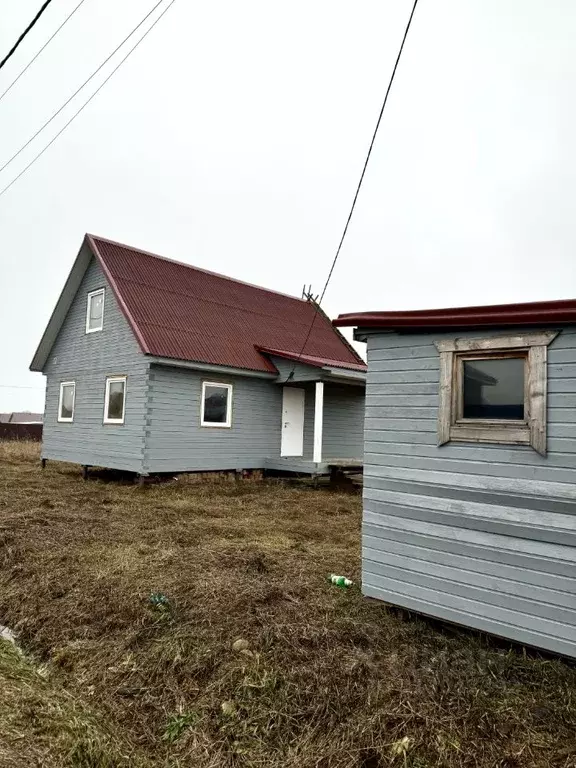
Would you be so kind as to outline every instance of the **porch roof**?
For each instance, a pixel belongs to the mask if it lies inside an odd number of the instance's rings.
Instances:
[[[342,369],[348,371],[355,371],[363,373],[367,373],[367,365],[361,364],[345,363],[341,361],[328,358],[296,353],[290,351],[259,346],[257,349],[264,353],[291,360],[315,367],[325,369]]]

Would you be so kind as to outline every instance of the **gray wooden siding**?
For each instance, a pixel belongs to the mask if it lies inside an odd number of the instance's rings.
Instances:
[[[324,383],[323,437],[322,444],[322,459],[337,458],[348,458],[361,459],[363,454],[364,387],[350,386]],[[315,402],[315,384],[300,382],[301,388],[305,389],[305,411],[303,459],[309,461],[313,460]]]
[[[567,327],[550,346],[548,354],[548,455],[544,458],[527,446],[498,446],[452,443],[437,448],[436,423],[438,402],[439,358],[433,342],[441,338],[496,335],[497,331],[436,334],[375,334],[368,338],[369,373],[366,393],[363,552],[363,589],[365,594],[414,610],[557,652],[576,657],[576,331]]]
[[[277,382],[282,383],[287,382],[289,378],[290,383],[302,382],[319,381],[323,373],[321,368],[307,365],[294,361],[289,360],[282,358],[271,356],[270,359],[278,371],[278,377]]]
[[[241,376],[220,376],[166,366],[152,365],[150,375],[145,454],[146,469],[150,472],[263,468],[266,456],[280,456],[282,387],[268,380]],[[203,380],[229,383],[233,385],[232,425],[230,429],[200,426],[201,389]]]
[[[326,383],[324,387],[324,419],[322,453],[323,458],[344,458],[363,459],[363,432],[365,395],[363,387],[353,386],[343,386]]]
[[[141,472],[144,445],[145,405],[148,365],[128,325],[98,264],[92,260],[53,347],[44,371],[47,377],[46,402],[43,437],[42,456],[46,458]],[[127,391],[125,421],[123,425],[103,424],[105,377],[118,374],[127,375]],[[106,288],[103,331],[86,335],[85,326],[87,294],[102,287]],[[76,398],[73,423],[58,423],[57,418],[60,382],[70,380],[76,381]]]
[[[285,463],[280,458],[282,406],[282,387],[273,381],[239,376],[218,376],[153,364],[150,370],[145,453],[145,469],[149,472],[167,472],[251,468],[282,468]],[[358,458],[362,450],[363,391],[355,386],[349,395],[343,386],[326,384],[325,389],[324,441],[333,457]],[[203,380],[233,383],[232,428],[200,427],[201,388]],[[302,384],[305,394],[304,446],[301,467],[312,471],[315,396],[314,385]]]

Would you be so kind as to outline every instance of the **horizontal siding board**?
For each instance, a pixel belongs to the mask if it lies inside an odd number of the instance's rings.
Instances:
[[[576,363],[572,362],[561,363],[557,361],[555,357],[552,356],[550,368],[548,375],[549,379],[567,379],[565,378],[574,379],[576,376]],[[571,354],[573,350],[569,350],[564,352],[566,355],[569,351]],[[573,356],[576,357],[576,352]]]
[[[402,371],[390,371],[386,368],[380,371],[371,369],[368,374],[367,383],[371,385],[378,384],[386,385],[397,384],[407,385],[426,384],[433,384],[437,386],[439,379],[438,361],[436,361],[436,365],[429,370],[421,371],[406,370]]]
[[[438,495],[443,495],[450,491],[456,495],[462,492],[493,492],[497,504],[506,503],[506,498],[522,499],[533,504],[540,504],[546,502],[552,504],[563,504],[567,513],[576,514],[576,485],[571,482],[560,483],[524,479],[520,480],[515,477],[503,478],[480,475],[463,474],[446,471],[427,471],[416,468],[394,467],[378,467],[384,471],[376,472],[369,471],[364,473],[364,487],[382,488],[392,480],[412,481],[412,487],[416,493],[425,488],[429,492]],[[538,502],[529,497],[540,497]],[[563,500],[571,500],[570,504]]]
[[[438,387],[438,381],[423,382],[419,381],[401,382],[396,382],[387,380],[393,375],[381,374],[375,373],[371,378],[369,374],[367,385],[367,393],[373,391],[374,387],[378,386],[380,392],[385,392],[387,396],[396,395],[405,395],[430,396],[434,395],[437,399]],[[379,381],[381,377],[387,379],[384,381]]]
[[[536,466],[507,462],[492,462],[489,467],[490,472],[488,476],[486,461],[466,459],[462,460],[433,456],[420,457],[412,455],[408,466],[414,469],[441,471],[458,474],[466,482],[466,476],[485,475],[487,482],[491,478],[505,478],[550,481],[561,483],[576,483],[576,469],[572,461],[572,468]],[[384,457],[381,453],[376,456],[372,453],[366,457],[369,469],[365,469],[365,477],[376,476],[387,476],[389,467],[407,469],[407,462],[406,455],[401,453],[398,447],[394,453],[387,453]],[[370,467],[377,466],[374,476]]]
[[[371,476],[365,480],[365,486],[367,490],[373,488],[377,490],[392,491],[411,495],[415,494],[459,502],[481,503],[496,508],[502,506],[524,510],[528,509],[535,512],[545,512],[557,515],[568,515],[574,517],[576,513],[576,506],[574,499],[548,498],[534,495],[515,493],[504,493],[497,491],[489,491],[484,489],[466,488],[461,486],[438,485],[407,480],[390,478],[378,478]]]
[[[575,600],[568,595],[541,589],[497,576],[488,575],[483,571],[462,569],[410,558],[396,558],[387,553],[386,557],[381,556],[377,562],[368,557],[363,560],[363,572],[370,575],[369,579],[378,576],[394,581],[399,580],[433,589],[450,597],[457,596],[474,600],[475,602],[506,609],[519,614],[518,623],[523,622],[525,617],[534,612],[540,617],[557,625],[557,632],[563,632],[566,639],[574,637],[573,625],[576,620]],[[569,607],[564,607],[565,602],[569,602]],[[471,560],[468,565],[473,565]]]
[[[471,529],[530,539],[537,538],[538,541],[570,545],[576,548],[576,517],[569,515],[557,515],[546,512],[465,501],[441,497],[428,496],[369,488],[364,491],[365,508],[369,511],[374,503],[379,503],[389,510],[394,510],[394,514],[420,520],[456,525]]]
[[[391,509],[389,515],[376,513],[367,510],[364,516],[363,533],[378,538],[399,538],[408,542],[417,540],[423,546],[435,549],[454,551],[453,547],[458,547],[457,551],[486,552],[488,558],[492,557],[513,564],[517,563],[535,570],[542,569],[551,574],[574,578],[576,563],[573,547],[511,537],[501,534],[495,534],[454,525],[419,520],[414,518],[398,516]],[[478,559],[482,559],[480,555],[475,555]],[[407,538],[402,539],[401,534]]]
[[[426,581],[410,570],[400,571],[395,578],[372,573],[366,567],[363,571],[363,582],[381,588],[401,584],[407,595],[415,598],[425,594],[434,602],[442,601],[447,605],[462,611],[479,613],[489,619],[512,625],[529,632],[573,642],[576,648],[576,640],[572,626],[559,621],[555,621],[540,615],[536,616],[519,610],[520,601],[516,601],[511,597],[506,601],[502,601],[500,593],[489,602],[490,595],[474,587],[469,587],[465,590],[456,582],[430,577]],[[369,567],[369,560],[365,565]]]
[[[545,458],[535,452],[528,446],[501,446],[497,447],[486,444],[447,444],[440,447],[422,442],[417,443],[380,441],[371,445],[365,445],[365,452],[373,454],[369,459],[376,467],[381,463],[386,465],[388,455],[434,457],[442,460],[455,459],[462,461],[466,460],[485,462],[486,466],[486,474],[492,474],[492,463],[502,463],[523,464],[527,466],[575,468],[575,456],[570,452],[559,452],[549,453]]]
[[[502,613],[496,617],[476,612],[478,609],[472,601],[467,601],[461,598],[451,604],[439,602],[438,596],[434,591],[416,587],[407,589],[405,583],[391,583],[381,587],[379,584],[363,583],[363,592],[366,596],[375,598],[422,614],[469,627],[538,648],[545,648],[551,652],[576,657],[576,641],[572,640],[567,641],[554,635],[548,635],[536,630],[530,630],[512,623],[509,617]]]
[[[575,607],[576,581],[574,577],[549,572],[550,559],[522,554],[501,548],[484,546],[457,541],[446,537],[432,536],[381,526],[367,526],[364,533],[363,550],[368,559],[385,562],[389,555],[418,559],[471,570],[471,564],[475,565],[480,572],[525,583],[530,588],[545,588],[563,594],[561,600],[563,605]]]
[[[365,428],[367,432],[387,431],[410,432],[418,431],[427,432],[437,433],[437,423],[435,419],[431,418],[414,419],[402,418],[391,418],[379,416],[366,417],[365,424]]]
[[[365,451],[373,453],[379,453],[379,443],[391,443],[395,444],[402,443],[406,443],[412,445],[431,445],[436,446],[437,442],[437,434],[422,430],[418,431],[382,430],[377,430],[365,429]],[[366,418],[368,423],[369,417]]]
[[[511,335],[514,329],[421,333],[375,333],[368,336],[368,382],[366,392],[364,479],[364,591],[403,606],[552,650],[576,656],[576,372],[576,328],[564,328],[548,347],[548,455],[540,456],[529,446],[453,443],[437,447],[437,434],[439,357],[434,342],[444,339]]]

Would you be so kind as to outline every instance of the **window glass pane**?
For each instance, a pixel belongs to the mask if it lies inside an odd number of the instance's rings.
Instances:
[[[467,418],[520,420],[524,418],[524,379],[525,357],[464,361],[463,417]]]
[[[68,385],[63,387],[62,388],[62,396],[60,416],[62,418],[73,418],[74,392],[74,385]]]
[[[227,419],[228,399],[229,388],[214,386],[206,386],[204,398],[204,422],[217,423],[226,423]]]
[[[103,307],[104,295],[101,293],[90,297],[89,318],[89,326],[91,329],[95,328],[99,328],[102,324]]]
[[[109,388],[108,409],[107,418],[112,419],[122,419],[124,412],[124,393],[125,383],[119,381],[117,382],[110,382],[108,386]]]

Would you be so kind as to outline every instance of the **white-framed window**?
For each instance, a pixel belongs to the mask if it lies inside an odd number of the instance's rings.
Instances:
[[[104,424],[123,424],[125,416],[126,388],[127,376],[115,376],[106,378],[104,417]]]
[[[69,381],[67,382],[61,382],[60,387],[58,411],[58,422],[73,422],[75,401],[75,381]]]
[[[201,426],[208,427],[231,428],[232,404],[232,385],[224,383],[204,381],[202,385],[201,416]]]
[[[440,354],[440,379],[438,425],[438,445],[449,442],[467,442],[524,445],[529,445],[542,455],[546,455],[547,347],[557,335],[556,331],[522,333],[514,336],[499,336],[483,338],[460,338],[437,341],[436,346]]]
[[[103,330],[104,303],[105,297],[105,289],[103,288],[89,293],[87,299],[86,322],[86,334]]]

